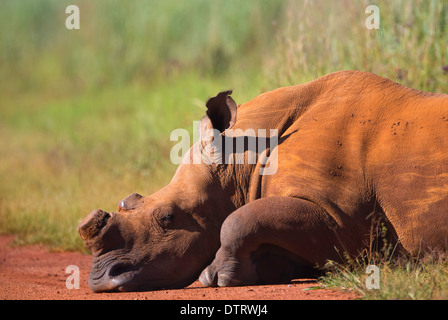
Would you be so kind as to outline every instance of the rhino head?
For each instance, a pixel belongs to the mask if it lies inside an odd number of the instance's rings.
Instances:
[[[166,288],[182,288],[195,281],[202,270],[209,264],[220,245],[219,233],[222,222],[235,208],[228,190],[214,170],[217,166],[202,164],[187,164],[183,163],[178,168],[170,184],[147,198],[135,193],[120,201],[116,212],[106,212],[102,210],[94,210],[79,224],[78,231],[85,244],[92,251],[93,261],[89,281],[90,288],[95,292],[110,291],[133,291]],[[213,128],[221,132],[235,124],[237,106],[230,96],[231,91],[225,91],[207,101],[207,115],[201,120],[200,127],[201,131]],[[185,157],[192,156],[193,151],[202,149],[192,147]]]

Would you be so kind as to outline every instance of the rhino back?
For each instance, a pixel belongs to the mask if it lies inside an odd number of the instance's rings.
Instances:
[[[448,227],[448,105],[448,95],[427,93],[407,88],[381,77],[369,73],[348,71],[331,74],[308,84],[278,89],[260,96],[250,102],[239,107],[236,127],[279,128],[280,136],[278,151],[278,171],[276,175],[262,177],[260,197],[279,195],[297,197],[309,200],[323,207],[341,227],[347,227],[355,233],[367,233],[370,226],[366,218],[372,211],[377,209],[385,213],[406,249],[410,251],[418,250],[422,243],[435,247],[446,246]],[[438,226],[438,231],[434,233],[434,226]]]

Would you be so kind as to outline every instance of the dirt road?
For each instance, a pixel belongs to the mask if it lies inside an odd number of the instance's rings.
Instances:
[[[315,280],[295,280],[291,284],[251,286],[231,288],[204,288],[198,280],[185,289],[129,293],[106,293],[96,294],[91,291],[88,285],[88,276],[91,264],[91,256],[70,252],[50,252],[42,246],[13,247],[10,244],[14,237],[1,235],[0,240],[0,299],[19,299],[34,300],[38,299],[51,300],[67,299],[86,300],[98,299],[131,300],[223,300],[317,300],[321,299],[330,300],[344,300],[353,299],[357,297],[354,293],[336,290],[318,289],[309,289],[320,285]],[[79,289],[67,289],[66,280],[73,273],[66,273],[66,267],[75,264],[79,269]]]

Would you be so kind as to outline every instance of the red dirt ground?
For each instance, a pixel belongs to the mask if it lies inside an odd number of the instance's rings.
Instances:
[[[49,252],[46,248],[39,246],[14,247],[10,245],[13,236],[0,235],[0,299],[14,300],[18,299],[23,300],[107,300],[111,299],[118,300],[250,300],[346,300],[358,298],[356,293],[339,290],[318,289],[312,290],[303,290],[320,285],[315,280],[295,280],[289,284],[252,286],[228,288],[206,288],[198,281],[183,289],[130,293],[105,293],[97,294],[92,292],[88,285],[88,279],[91,263],[91,256],[72,252]],[[66,289],[66,278],[71,275],[65,273],[66,267],[70,265],[75,265],[79,267],[80,273],[80,289]]]

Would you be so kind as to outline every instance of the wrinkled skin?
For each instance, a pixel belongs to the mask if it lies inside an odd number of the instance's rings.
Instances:
[[[135,194],[130,196],[119,203],[118,212],[114,213],[106,213],[100,210],[93,211],[80,225],[80,229],[97,218],[104,225],[92,239],[85,240],[86,245],[90,248],[93,254],[93,263],[89,283],[93,291],[131,291],[164,288],[178,288],[186,286],[198,278],[198,270],[202,270],[209,261],[210,257],[202,257],[197,253],[206,252],[215,252],[219,246],[219,222],[214,225],[205,222],[203,217],[210,212],[215,213],[215,209],[207,204],[207,196],[204,189],[188,185],[188,181],[202,179],[206,181],[212,177],[201,176],[196,167],[191,170],[180,170],[172,182],[177,188],[166,187],[153,195],[145,198]],[[199,192],[205,193],[203,197],[196,197]],[[179,190],[183,190],[182,195],[178,194]],[[218,198],[213,203],[220,203]]]
[[[117,212],[92,211],[78,226],[78,231],[93,255],[93,263],[89,283],[93,291],[127,291],[185,287],[198,278],[207,286],[227,286],[283,282],[295,277],[309,276],[315,266],[321,266],[329,259],[338,261],[342,255],[356,256],[360,251],[370,248],[374,237],[373,227],[380,221],[386,226],[388,243],[393,243],[397,252],[415,255],[431,251],[446,251],[448,240],[448,95],[427,93],[406,88],[388,80],[369,73],[346,71],[331,74],[306,84],[274,90],[238,107],[226,91],[207,101],[207,114],[201,121],[200,128],[203,141],[196,144],[183,159],[191,159],[212,140],[206,129],[215,129],[222,133],[218,139],[233,139],[227,129],[278,129],[279,146],[266,149],[269,159],[278,159],[278,171],[272,175],[260,175],[261,161],[254,164],[181,164],[169,185],[151,196],[145,197],[134,194],[119,203]]]

